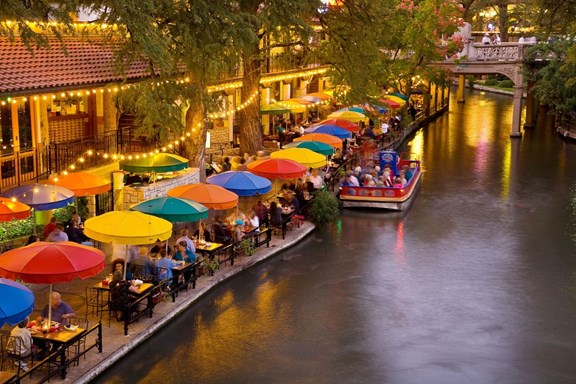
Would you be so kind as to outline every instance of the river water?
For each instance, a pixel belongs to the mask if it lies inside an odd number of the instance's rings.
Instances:
[[[458,105],[452,97],[450,112],[416,134],[403,150],[423,161],[424,181],[414,204],[405,214],[346,210],[337,226],[328,231],[317,231],[295,247],[220,286],[96,381],[108,383],[389,383],[393,384],[534,383],[576,383],[576,273],[575,242],[576,144],[563,141],[549,128],[539,127],[525,132],[522,139],[509,138],[512,109],[511,97],[470,92],[464,105]]]

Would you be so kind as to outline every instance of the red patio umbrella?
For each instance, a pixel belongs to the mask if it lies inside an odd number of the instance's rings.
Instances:
[[[75,277],[83,279],[97,274],[105,268],[105,256],[103,252],[95,248],[78,244],[73,242],[38,242],[8,251],[0,255],[0,275],[13,280],[20,278],[23,282],[39,284],[50,284],[49,309],[49,322],[51,319],[51,308],[52,284],[72,281]]]
[[[299,163],[291,160],[278,158],[267,159],[258,161],[248,164],[248,170],[256,175],[271,179],[279,178],[284,179],[290,179],[300,177],[306,172],[306,167]]]
[[[383,98],[378,100],[383,103],[388,105],[390,107],[396,109],[401,107],[401,105],[393,100],[387,99],[386,99]]]

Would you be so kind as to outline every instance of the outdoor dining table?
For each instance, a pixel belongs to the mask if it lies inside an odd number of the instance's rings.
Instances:
[[[173,276],[172,280],[173,282],[174,291],[177,292],[181,290],[186,289],[191,281],[192,283],[192,287],[194,290],[196,281],[195,276],[195,263],[185,262],[185,263],[171,268]],[[175,296],[173,296],[173,301],[175,301]]]
[[[61,376],[64,380],[66,376],[66,351],[71,346],[87,332],[87,329],[77,327],[70,329],[60,326],[53,331],[48,331],[36,330],[37,325],[32,325],[30,329],[31,335],[34,341],[38,341],[47,342],[54,345],[56,351],[58,351],[61,369]],[[34,322],[30,323],[34,324]]]
[[[0,371],[0,383],[4,383],[7,382],[16,376],[16,373],[12,372],[2,371]]]
[[[216,243],[213,242],[207,243],[202,244],[198,242],[195,242],[195,247],[197,252],[208,255],[209,259],[213,259],[215,254],[218,250],[224,246],[224,244]]]

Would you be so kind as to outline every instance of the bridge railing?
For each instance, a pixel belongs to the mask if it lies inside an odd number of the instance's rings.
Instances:
[[[488,45],[476,43],[472,44],[466,44],[465,48],[458,54],[459,59],[467,58],[467,61],[513,62],[522,61],[524,58],[524,49],[532,45],[531,43],[522,43],[512,42],[510,43],[492,44]]]

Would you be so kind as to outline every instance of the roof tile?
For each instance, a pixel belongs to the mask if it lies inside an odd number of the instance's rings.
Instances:
[[[63,37],[65,51],[55,37],[50,40],[50,48],[35,49],[32,53],[24,44],[12,43],[5,39],[0,39],[0,94],[24,94],[42,90],[57,90],[61,88],[81,87],[88,85],[103,84],[146,77],[150,75],[147,69],[147,65],[143,60],[133,62],[126,70],[124,75],[117,72],[113,62],[113,54],[114,46],[105,43],[99,38],[90,37],[90,41],[82,40],[78,37]]]

